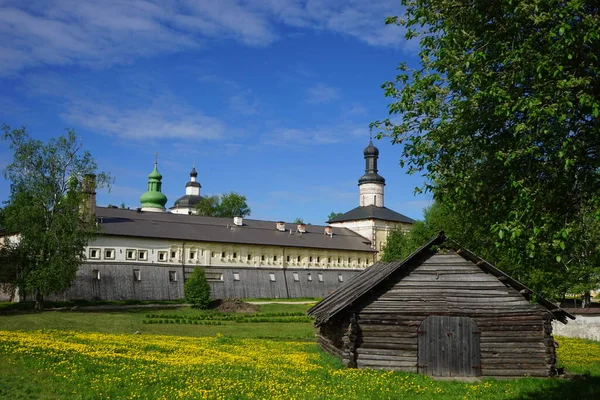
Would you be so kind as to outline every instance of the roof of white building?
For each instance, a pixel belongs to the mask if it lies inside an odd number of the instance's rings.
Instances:
[[[353,251],[376,252],[371,246],[370,241],[356,233],[346,228],[333,228],[333,235],[325,235],[325,226],[307,224],[304,232],[299,232],[296,223],[285,223],[286,231],[281,231],[276,228],[278,222],[248,219],[244,219],[241,226],[235,225],[233,219],[201,216],[119,209],[115,208],[97,207],[96,212],[97,219],[101,226],[103,234],[119,236],[153,238],[187,241],[214,242],[257,245],[294,247]]]

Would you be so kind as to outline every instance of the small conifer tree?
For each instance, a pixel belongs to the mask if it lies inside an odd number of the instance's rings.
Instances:
[[[206,279],[203,268],[195,268],[191,276],[185,283],[184,289],[185,291],[185,298],[194,308],[206,309],[210,303],[211,297],[211,289]]]

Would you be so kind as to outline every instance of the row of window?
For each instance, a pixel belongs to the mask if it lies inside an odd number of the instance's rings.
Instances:
[[[136,281],[141,281],[142,279],[141,270],[139,269],[134,269],[133,272],[133,280]],[[171,282],[177,282],[177,271],[169,271],[168,275],[170,283]],[[92,278],[95,280],[101,280],[101,277],[100,270],[95,269],[93,270],[92,271]]]
[[[113,248],[105,248],[103,251],[99,248],[89,248],[89,259],[96,260],[100,260],[103,252],[103,259],[108,260],[114,260],[116,256],[116,250]],[[125,252],[125,256],[126,260],[137,261],[148,261],[148,250],[126,249]],[[166,251],[158,251],[158,262],[167,262],[169,253]],[[293,257],[289,255],[285,257],[287,262],[291,262],[295,261],[300,263],[302,258],[301,256],[297,256]],[[194,262],[197,258],[197,251],[190,250],[188,254],[188,259]],[[319,256],[308,256],[308,262],[313,263],[313,262],[320,263],[322,258]],[[171,261],[176,261],[178,251],[170,251]],[[232,260],[238,260],[238,254],[234,251],[232,254]],[[279,259],[277,255],[272,255],[272,261],[276,263]],[[227,252],[221,252],[221,258],[224,259],[228,256]],[[327,262],[331,264],[335,258],[332,257],[327,257]],[[248,254],[246,257],[247,261],[252,261],[252,254]],[[260,256],[261,261],[267,261],[267,257],[264,255]],[[342,257],[337,257],[337,263],[342,264]],[[356,263],[362,264],[363,260],[362,258],[358,258]],[[351,263],[351,257],[347,257],[347,263]],[[214,258],[216,253],[212,252],[211,256]]]
[[[215,272],[206,272],[205,274],[207,281],[211,281],[216,282],[223,281],[223,273]],[[292,273],[294,283],[300,281],[300,275],[297,271]],[[233,281],[240,281],[240,274],[237,272],[232,272]],[[276,281],[276,277],[275,273],[269,273],[269,279],[272,283]],[[324,278],[322,273],[316,273],[318,282],[323,282]],[[312,273],[307,273],[307,281],[313,281],[313,277]],[[338,282],[343,283],[344,279],[342,274],[338,274]]]

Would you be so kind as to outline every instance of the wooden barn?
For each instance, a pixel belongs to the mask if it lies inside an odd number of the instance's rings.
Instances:
[[[343,286],[310,309],[308,313],[315,318],[319,344],[324,350],[341,358],[347,367],[401,370],[445,377],[486,376],[508,377],[527,376],[553,376],[555,372],[555,343],[553,339],[551,321],[557,319],[564,323],[573,316],[547,300],[540,299],[533,305],[529,300],[531,290],[451,240],[441,233],[402,261],[388,263],[378,262],[350,280]]]

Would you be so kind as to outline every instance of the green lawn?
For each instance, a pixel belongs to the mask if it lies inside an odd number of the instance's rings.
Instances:
[[[310,305],[286,304],[265,304],[260,306],[259,314],[236,321],[235,317],[203,312],[189,308],[128,310],[105,312],[53,312],[0,315],[0,398],[15,399],[179,398],[242,399],[503,399],[600,399],[600,343],[558,337],[560,362],[570,371],[587,375],[574,380],[525,378],[510,380],[487,379],[475,382],[440,381],[415,374],[369,370],[344,369],[338,360],[320,351],[314,343],[314,331],[310,322],[284,322],[301,318]],[[273,322],[254,322],[269,318]]]

